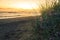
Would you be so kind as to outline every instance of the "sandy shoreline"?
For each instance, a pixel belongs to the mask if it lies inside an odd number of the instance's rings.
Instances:
[[[31,16],[29,17],[24,17],[12,18],[4,19],[0,19],[0,24],[10,23],[11,22],[22,21],[34,20],[38,17],[40,16]]]
[[[0,13],[0,19],[7,19],[12,18],[16,18],[23,17],[21,18],[25,17],[36,16],[42,15],[39,13]]]

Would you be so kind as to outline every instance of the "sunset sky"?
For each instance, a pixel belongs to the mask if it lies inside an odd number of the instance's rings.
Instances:
[[[21,9],[24,5],[25,7],[26,9],[26,5],[29,9],[31,7],[35,7],[33,6],[37,7],[37,5],[39,1],[40,0],[0,0],[0,7],[5,8],[3,7],[7,8],[6,7],[18,8],[20,7]]]
[[[48,5],[49,7],[51,3],[51,6],[53,1],[54,3],[54,0],[46,0],[48,1],[44,0],[0,0],[0,8],[12,8],[25,9],[30,9],[28,10],[33,9],[39,9],[40,8],[41,10],[41,5],[45,7],[46,7],[46,2],[48,2],[47,6]]]

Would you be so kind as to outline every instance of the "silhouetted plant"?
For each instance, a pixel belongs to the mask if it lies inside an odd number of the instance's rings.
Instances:
[[[51,7],[47,9],[42,10],[42,18],[43,20],[42,20],[42,23],[41,23],[41,21],[38,21],[38,20],[41,20],[39,19],[37,20],[37,28],[39,33],[39,36],[38,37],[41,38],[40,33],[41,33],[41,25],[40,24],[42,24],[42,27],[44,27],[42,28],[43,30],[41,35],[43,36],[43,39],[40,40],[59,40],[60,39],[60,29],[59,28],[60,28],[60,4],[56,4],[56,3],[54,3],[53,7]],[[40,36],[40,37],[39,36]]]

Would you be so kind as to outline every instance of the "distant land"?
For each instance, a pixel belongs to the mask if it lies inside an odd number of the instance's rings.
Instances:
[[[28,9],[23,10],[25,9],[22,9],[18,8],[20,9],[14,8],[0,8],[0,13],[12,13],[23,12],[39,12],[39,10],[38,9],[26,10]]]
[[[5,12],[18,12],[19,10],[12,8],[0,8],[0,13]]]

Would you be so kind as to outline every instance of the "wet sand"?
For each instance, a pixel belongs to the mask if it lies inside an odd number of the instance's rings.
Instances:
[[[3,19],[0,18],[0,40],[33,40],[33,38],[35,35],[34,36],[34,31],[33,31],[35,28],[36,23],[34,22],[36,22],[36,18],[40,16],[31,16],[27,17],[28,15],[24,17],[9,18]]]

